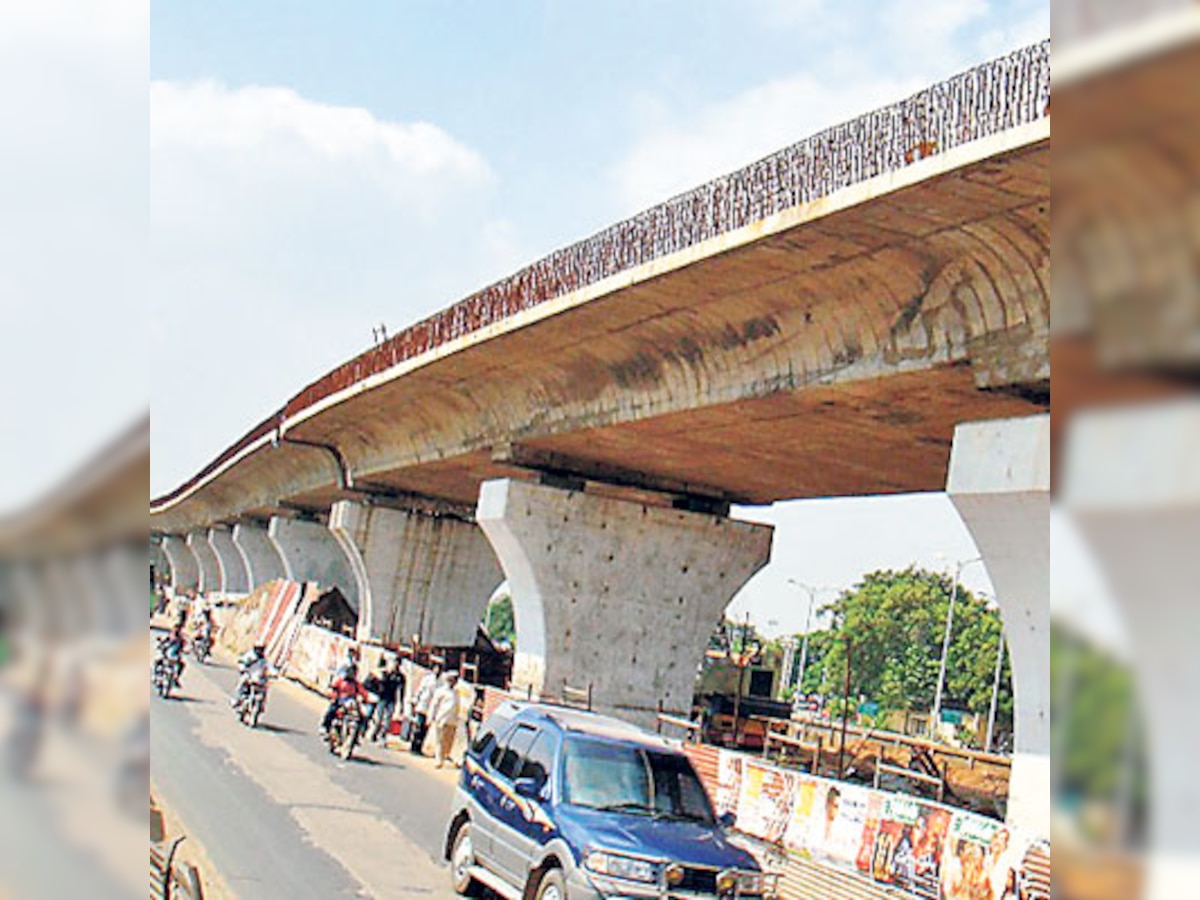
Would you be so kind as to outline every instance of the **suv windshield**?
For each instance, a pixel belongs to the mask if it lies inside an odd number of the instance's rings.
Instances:
[[[686,758],[680,755],[650,750],[630,745],[613,744],[579,737],[571,737],[566,740],[564,751],[564,798],[566,802],[579,807],[701,822],[710,826],[713,822],[713,815],[704,790]]]

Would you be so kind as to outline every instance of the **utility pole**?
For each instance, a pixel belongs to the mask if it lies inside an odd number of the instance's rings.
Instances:
[[[997,711],[998,698],[1005,648],[1005,642],[1002,630],[998,636],[998,646],[992,693],[985,744],[985,751],[992,752],[994,730]]]
[[[948,653],[952,633],[954,613],[961,573],[966,566],[982,560],[981,556],[957,563],[954,577],[952,583],[952,588],[943,643],[933,710],[931,714],[931,736],[933,740],[937,738],[940,723],[946,673]]]
[[[788,583],[801,588],[808,594],[809,600],[804,628],[796,686],[798,691],[802,691],[806,669],[808,652],[809,636],[812,615],[815,604],[815,597],[817,592],[823,590],[834,590],[836,589],[809,585],[793,579],[788,579]]]
[[[837,776],[839,780],[844,778],[844,760],[850,699],[849,695],[850,691],[853,644],[849,636],[843,634],[843,640],[845,644],[846,659],[843,690],[843,704],[841,728],[838,753]]]
[[[737,686],[735,696],[733,741],[735,750],[739,745],[740,723],[740,709],[745,669],[748,664],[748,658],[745,651],[747,642],[750,622],[750,615],[748,610],[745,614],[744,623],[741,633],[740,647],[737,656],[733,656],[733,660],[738,668]]]

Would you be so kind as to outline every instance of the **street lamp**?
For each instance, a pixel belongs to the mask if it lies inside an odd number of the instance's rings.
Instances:
[[[986,752],[991,752],[995,725],[1002,667],[1004,656],[1005,644],[1003,628],[998,635],[998,646],[991,701],[990,705],[985,746]]]
[[[940,723],[946,673],[948,653],[951,638],[955,605],[957,597],[960,576],[965,567],[974,563],[983,561],[981,556],[963,561],[959,561],[956,565],[955,574],[952,583],[952,589],[942,649],[933,711],[931,715],[931,734],[936,739],[938,727]]]
[[[833,588],[820,586],[812,586],[789,577],[788,583],[802,589],[808,594],[809,602],[807,610],[802,643],[798,675],[796,681],[797,690],[802,690],[807,662],[808,646],[811,618],[815,604],[816,592],[824,590],[837,590]]]

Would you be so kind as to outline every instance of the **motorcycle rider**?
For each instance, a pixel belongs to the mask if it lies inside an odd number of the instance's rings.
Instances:
[[[172,665],[176,667],[178,679],[182,677],[184,666],[185,637],[181,626],[177,625],[172,628],[168,634],[159,640],[157,647],[159,654],[155,667]]]
[[[230,705],[235,708],[245,698],[251,684],[258,684],[265,689],[268,677],[271,671],[271,666],[265,655],[265,646],[257,643],[251,650],[242,655],[237,662],[240,674],[239,682],[234,694],[230,699]]]
[[[364,687],[358,682],[356,669],[350,668],[331,685],[331,701],[322,719],[320,730],[322,737],[327,736],[337,711],[355,700],[363,703],[367,702],[368,694]]]
[[[201,611],[196,622],[193,634],[193,642],[199,644],[207,644],[211,650],[213,642],[215,627],[211,609],[206,606]]]

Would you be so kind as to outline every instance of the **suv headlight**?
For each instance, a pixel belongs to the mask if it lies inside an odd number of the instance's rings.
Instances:
[[[593,851],[587,855],[584,862],[586,869],[603,876],[653,884],[657,879],[657,869],[654,864],[644,860],[601,851]]]
[[[762,896],[766,893],[766,879],[762,873],[728,869],[719,873],[717,879],[717,886],[718,894],[723,897]]]
[[[761,896],[764,892],[764,879],[761,873],[741,873],[738,878],[738,890],[741,895]]]

